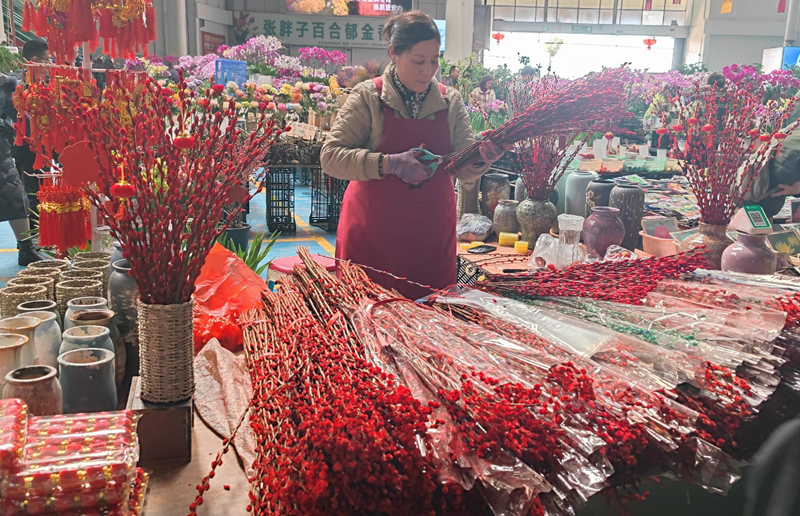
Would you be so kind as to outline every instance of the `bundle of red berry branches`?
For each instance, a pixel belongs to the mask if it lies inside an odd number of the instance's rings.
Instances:
[[[218,236],[236,214],[235,210],[223,218],[223,206],[235,199],[246,202],[247,194],[241,199],[241,180],[252,167],[252,162],[262,163],[278,132],[262,111],[257,130],[240,142],[241,130],[237,128],[236,109],[232,102],[226,109],[215,111],[197,109],[195,92],[189,91],[181,78],[176,91],[149,79],[135,86],[112,75],[100,105],[87,105],[75,91],[65,91],[60,98],[72,106],[72,112],[83,132],[89,136],[87,143],[99,167],[98,189],[86,188],[91,201],[105,217],[131,266],[131,274],[137,281],[141,301],[147,304],[170,305],[189,301],[205,258]],[[208,90],[205,95],[213,96],[217,90]],[[246,158],[232,160],[231,155]]]
[[[683,169],[698,203],[703,224],[727,226],[736,211],[742,204],[754,181],[775,152],[779,151],[780,143],[797,126],[797,122],[783,128],[797,101],[795,97],[787,99],[774,116],[767,116],[763,105],[764,87],[750,82],[735,83],[731,81],[707,83],[699,78],[691,88],[678,88],[677,94],[665,108],[669,111],[662,113],[663,126],[656,131],[660,136],[670,134],[674,155],[681,160]],[[686,140],[682,151],[681,140]]]
[[[614,68],[558,85],[550,91],[545,90],[542,96],[497,129],[485,132],[483,138],[498,144],[514,143],[550,134],[567,135],[582,131],[595,124],[618,118],[624,111],[624,103],[626,99],[626,86],[631,75],[627,68]],[[447,156],[444,166],[452,170],[480,160],[480,141],[472,145]]]
[[[525,185],[528,198],[539,201],[547,201],[556,185],[564,173],[568,165],[575,157],[584,143],[592,136],[588,129],[596,120],[589,120],[582,126],[577,124],[570,133],[550,134],[520,140],[515,143],[515,150],[519,174]],[[518,113],[525,111],[528,107],[555,93],[563,82],[558,77],[549,75],[539,80],[516,80],[511,83],[508,103],[513,112]],[[620,113],[611,112],[611,119]],[[570,147],[568,143],[575,143],[575,147]],[[580,133],[584,133],[584,137],[578,138]]]
[[[644,297],[655,288],[659,281],[669,278],[674,278],[705,267],[704,249],[700,248],[693,251],[666,257],[630,260],[579,263],[563,269],[550,269],[535,273],[488,275],[478,284],[481,289],[514,298],[555,297],[586,297],[629,304],[641,304]]]
[[[291,283],[282,284],[280,294],[265,293],[265,309],[244,314],[242,320],[246,353],[255,395],[251,424],[258,438],[256,470],[252,483],[250,511],[255,514],[298,515],[456,515],[483,514],[482,505],[471,500],[458,485],[440,485],[437,480],[437,472],[421,437],[428,431],[428,417],[432,411],[389,375],[365,361],[361,352],[345,339],[332,336],[314,316],[300,293]]]

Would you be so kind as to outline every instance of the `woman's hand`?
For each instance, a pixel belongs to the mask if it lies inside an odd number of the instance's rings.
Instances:
[[[490,164],[498,160],[504,155],[506,151],[514,149],[512,144],[503,144],[502,146],[488,140],[482,142],[479,149],[481,156],[485,163]]]
[[[425,181],[431,178],[435,172],[427,166],[422,164],[417,158],[422,154],[417,151],[410,150],[399,154],[385,155],[383,165],[383,171],[385,175],[395,175],[405,182],[412,185],[416,185]]]
[[[795,196],[800,195],[800,181],[795,182],[790,185],[781,184],[778,186],[779,190],[772,194],[772,197],[789,196]]]

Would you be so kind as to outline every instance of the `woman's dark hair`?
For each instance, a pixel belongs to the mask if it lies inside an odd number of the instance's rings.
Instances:
[[[420,11],[407,11],[391,16],[383,28],[382,38],[394,47],[395,53],[399,55],[407,51],[420,42],[434,40],[441,44],[440,32],[438,28],[431,17]]]
[[[493,81],[493,77],[490,75],[485,75],[481,80],[479,84],[480,87],[482,91],[486,91],[488,87],[488,83],[492,81]]]

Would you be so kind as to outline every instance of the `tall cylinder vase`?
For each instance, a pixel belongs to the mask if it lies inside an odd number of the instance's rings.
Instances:
[[[510,199],[511,191],[511,186],[508,178],[505,174],[497,173],[488,173],[483,176],[480,189],[481,195],[480,205],[483,214],[491,219],[493,218],[495,209],[500,201]]]
[[[586,198],[587,188],[590,183],[598,178],[597,174],[593,172],[577,171],[569,176],[566,183],[565,213],[583,217],[586,213]]]
[[[65,352],[58,357],[59,367],[59,382],[62,388],[63,402],[63,411],[66,414],[111,411],[117,407],[117,392],[114,380],[114,353],[106,349],[94,348],[81,348]]]
[[[165,305],[150,305],[138,301],[139,341],[141,387],[142,399],[155,403],[170,403],[183,401],[190,398],[194,392],[193,363],[193,301],[181,304]]]
[[[679,247],[679,252],[687,252],[704,245],[706,248],[704,255],[708,263],[709,268],[713,270],[721,270],[722,255],[726,248],[735,242],[727,235],[727,225],[714,225],[706,224],[701,222],[698,227],[698,233],[687,238],[682,241]]]
[[[636,186],[619,185],[614,187],[610,195],[609,206],[618,209],[626,231],[625,237],[622,242],[622,246],[627,249],[633,251],[635,250],[638,242],[639,230],[643,216],[645,195],[643,190]]]
[[[605,207],[609,206],[610,199],[610,195],[616,184],[613,180],[607,179],[598,179],[590,182],[587,187],[586,193],[585,218],[591,217],[592,211],[595,207]]]
[[[557,211],[555,205],[549,201],[541,201],[530,199],[526,199],[520,203],[517,209],[517,218],[522,236],[522,241],[528,242],[529,249],[533,249],[541,234],[549,233],[557,219]]]

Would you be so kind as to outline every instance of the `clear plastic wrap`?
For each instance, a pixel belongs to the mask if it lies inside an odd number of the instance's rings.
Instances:
[[[493,233],[493,221],[487,217],[477,214],[464,214],[456,227],[458,240],[471,242],[476,241],[484,241]]]
[[[0,480],[20,467],[26,435],[28,412],[27,406],[21,399],[10,399],[0,400]]]
[[[132,482],[136,476],[136,462],[138,458],[138,443],[136,439],[136,417],[129,411],[92,414],[81,414],[31,418],[28,425],[28,434],[20,470],[4,478],[0,486],[3,513],[7,516],[86,510],[96,508],[111,508],[117,506],[118,514],[129,514],[128,503]]]

